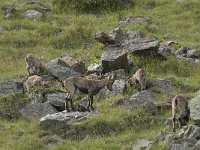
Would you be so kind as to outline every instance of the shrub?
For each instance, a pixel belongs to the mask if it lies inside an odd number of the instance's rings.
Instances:
[[[5,96],[1,96],[0,99],[0,117],[11,119],[18,119],[20,116],[19,109],[23,106],[28,102],[29,102],[29,99],[23,94],[12,94],[14,95]]]
[[[73,9],[79,13],[79,12],[88,13],[94,13],[98,14],[103,12],[104,11],[114,11],[122,9],[126,7],[126,5],[132,5],[133,3],[133,1],[131,0],[75,0],[54,0],[53,3],[53,4],[58,6],[58,8],[64,11],[69,9],[69,8]]]

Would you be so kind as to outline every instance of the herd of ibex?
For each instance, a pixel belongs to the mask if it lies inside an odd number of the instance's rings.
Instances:
[[[65,99],[65,107],[68,112],[70,111],[68,102],[69,103],[70,102],[72,111],[76,109],[75,108],[73,104],[73,98],[76,91],[78,90],[83,93],[88,94],[89,101],[88,103],[87,110],[89,111],[93,111],[94,110],[93,103],[93,96],[97,94],[102,88],[106,86],[110,90],[112,90],[112,83],[113,85],[115,79],[115,75],[114,75],[107,77],[100,76],[93,74],[91,74],[86,76],[80,77],[70,77],[63,81],[63,86],[67,92],[68,94],[66,98]],[[28,72],[30,77],[26,80],[25,85],[27,89],[27,91],[30,91],[31,87],[36,86],[47,86],[47,81],[44,81],[41,76],[39,76],[44,69],[44,65],[41,59],[36,56],[32,54],[28,54],[25,58],[27,64],[26,68]],[[186,124],[189,120],[190,116],[190,109],[188,105],[187,99],[182,95],[178,95],[173,98],[172,103],[172,112],[173,130],[175,133],[175,125],[177,119],[179,124],[179,126],[186,125]],[[131,78],[129,78],[128,82],[130,85],[135,87],[138,83],[140,86],[140,91],[142,91],[146,89],[146,73],[144,69],[138,69],[135,73]],[[179,111],[179,115],[178,119],[175,118],[177,117],[176,116]],[[30,69],[32,69],[33,73],[30,72]]]

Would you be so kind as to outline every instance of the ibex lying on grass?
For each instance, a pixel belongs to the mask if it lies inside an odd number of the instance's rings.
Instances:
[[[42,60],[33,54],[28,54],[28,56],[27,54],[25,58],[27,65],[27,67],[26,68],[29,74],[29,76],[31,75],[30,70],[31,69],[33,70],[33,74],[39,75],[43,71],[44,67]]]
[[[25,85],[27,89],[28,93],[32,87],[35,86],[45,86],[46,87],[48,83],[48,81],[44,81],[42,78],[42,77],[36,75],[32,75],[34,76],[31,76],[26,80]]]
[[[146,89],[146,73],[144,69],[140,69],[136,71],[136,73],[131,77],[133,78],[130,78],[128,82],[129,82],[130,85],[135,87],[137,83],[138,85],[138,82],[141,86],[141,91]]]
[[[64,87],[67,91],[68,92],[68,96],[65,98],[66,102],[65,105],[68,112],[70,111],[69,108],[68,101],[70,101],[72,110],[75,110],[72,100],[77,89],[81,92],[85,94],[88,94],[89,100],[87,108],[88,112],[91,108],[91,110],[94,110],[93,103],[93,95],[96,95],[103,87],[108,86],[106,87],[110,90],[112,90],[112,85],[114,81],[114,76],[112,76],[105,79],[99,80],[89,79],[82,77],[71,77],[65,80],[64,83]]]
[[[189,123],[190,115],[190,109],[188,105],[187,98],[184,96],[180,94],[181,95],[177,95],[173,98],[172,103],[172,114],[173,128],[173,132],[175,132],[176,128],[175,130],[176,120],[176,114],[179,112],[178,122],[179,126],[180,127],[187,124],[188,121]]]

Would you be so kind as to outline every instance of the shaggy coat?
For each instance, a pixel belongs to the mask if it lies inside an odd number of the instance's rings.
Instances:
[[[27,55],[26,55],[25,59],[27,66],[26,68],[29,74],[29,76],[31,75],[30,70],[31,69],[33,70],[33,74],[37,75],[41,74],[43,70],[43,65],[44,67],[42,60],[33,54],[29,54]]]
[[[72,110],[75,110],[72,100],[76,91],[78,90],[83,93],[86,94],[88,94],[89,100],[87,108],[88,112],[91,108],[91,110],[94,110],[93,103],[93,96],[97,94],[103,87],[108,86],[106,87],[110,90],[112,90],[112,85],[114,81],[114,79],[115,78],[111,77],[105,79],[99,80],[89,79],[82,77],[70,77],[64,81],[64,87],[67,91],[68,92],[68,96],[64,99],[66,99],[66,108],[68,112],[70,111],[69,108],[68,101],[70,101]]]
[[[43,81],[43,80],[40,76],[34,75],[31,76],[26,80],[25,85],[28,92],[29,92],[32,87],[35,86],[47,86],[47,81]]]
[[[190,115],[190,107],[189,109],[187,98],[183,95],[179,94],[181,95],[177,95],[173,98],[172,103],[172,111],[173,127],[173,132],[175,132],[176,128],[175,130],[176,120],[176,115],[179,114],[178,119],[178,123],[180,127],[187,124],[188,121],[189,123]]]
[[[136,73],[132,76],[133,77],[129,79],[129,81],[130,85],[135,87],[137,83],[138,84],[139,83],[141,87],[141,91],[146,89],[146,73],[144,69],[140,69],[136,71]]]

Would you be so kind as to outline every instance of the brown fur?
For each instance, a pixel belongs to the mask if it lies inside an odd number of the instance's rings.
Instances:
[[[179,94],[181,95],[177,95],[173,98],[172,103],[172,110],[173,126],[173,130],[175,133],[176,115],[179,114],[178,120],[179,126],[185,125],[189,120],[190,116],[190,109],[188,105],[187,97],[184,97],[186,96]]]
[[[135,86],[138,82],[139,83],[141,87],[141,91],[146,89],[146,73],[144,69],[140,69],[136,71],[136,73],[132,76],[133,77],[129,79],[129,82],[131,86]]]
[[[42,78],[42,77],[35,75],[30,76],[27,80],[26,79],[25,85],[27,89],[28,93],[32,87],[35,86],[46,86],[46,82],[48,81],[44,81]]]
[[[102,79],[102,77],[95,74],[90,74],[84,77],[87,79],[96,80],[98,80]]]
[[[114,79],[112,78],[108,78],[100,80],[89,79],[82,77],[70,77],[64,81],[64,87],[67,91],[68,92],[68,96],[64,99],[66,99],[66,107],[67,111],[71,111],[69,109],[68,101],[70,101],[72,110],[74,110],[75,109],[73,104],[72,100],[76,91],[77,90],[78,90],[83,93],[88,94],[89,100],[88,107],[87,105],[87,110],[91,109],[94,110],[93,105],[93,95],[96,95],[103,87],[107,86],[109,90],[112,90],[112,85],[114,81]]]
[[[43,70],[43,65],[44,67],[42,60],[33,54],[28,54],[27,56],[26,54],[25,61],[26,59],[27,67],[26,68],[29,74],[30,75],[31,75],[30,70],[31,68],[33,70],[33,74],[39,75]]]

